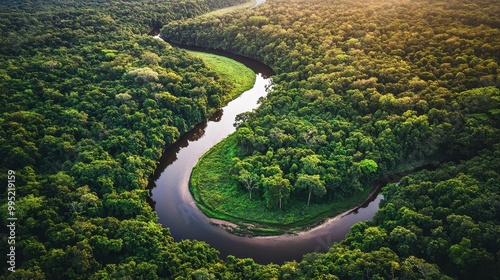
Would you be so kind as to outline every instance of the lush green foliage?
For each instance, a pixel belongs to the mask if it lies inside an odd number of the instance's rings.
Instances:
[[[402,258],[416,257],[437,264],[450,275],[464,279],[493,279],[500,274],[500,244],[497,240],[500,236],[500,173],[500,163],[497,159],[500,155],[500,146],[496,145],[491,151],[484,151],[482,156],[474,158],[459,165],[447,164],[435,171],[423,171],[404,178],[399,183],[387,186],[384,190],[385,199],[382,203],[373,223],[366,222],[355,225],[343,243],[352,250],[373,251],[386,246],[390,248]]]
[[[282,208],[287,201],[300,199],[315,202],[337,201],[353,195],[368,186],[373,180],[394,172],[402,164],[414,165],[422,160],[444,155],[451,155],[456,158],[468,157],[498,141],[500,133],[498,109],[500,105],[498,85],[500,81],[498,70],[500,33],[494,11],[487,1],[478,3],[473,12],[459,2],[419,1],[410,2],[390,1],[336,1],[334,6],[325,1],[306,2],[296,0],[292,6],[285,1],[273,1],[258,9],[229,18],[205,17],[169,24],[162,32],[162,37],[184,44],[196,44],[205,47],[226,49],[257,58],[271,65],[278,73],[275,89],[255,114],[245,114],[246,122],[242,123],[236,134],[241,147],[237,155],[235,174],[249,172],[260,178],[259,197],[267,201],[269,208]],[[319,180],[310,180],[308,185],[303,182],[307,176],[319,176]]]
[[[252,199],[275,209],[291,207],[295,199],[306,203],[311,192],[310,207],[351,196],[376,178],[397,171],[402,164],[412,164],[430,156],[447,155],[469,158],[486,148],[481,155],[463,163],[447,165],[435,171],[416,174],[386,188],[386,201],[374,222],[355,225],[344,243],[333,246],[327,254],[309,254],[300,262],[260,265],[249,259],[228,258],[221,262],[217,251],[200,241],[173,242],[168,230],[156,223],[156,215],[147,203],[147,181],[164,147],[219,106],[227,90],[219,76],[198,59],[144,34],[174,19],[185,19],[237,1],[222,0],[144,1],[21,0],[0,2],[0,161],[0,179],[6,183],[6,169],[16,170],[17,271],[4,277],[10,279],[156,279],[161,278],[196,279],[366,279],[417,279],[422,278],[447,279],[443,272],[453,277],[495,279],[500,275],[499,235],[499,146],[499,80],[500,26],[497,2],[485,0],[451,1],[273,0],[254,10],[223,18],[210,17],[167,25],[162,35],[181,42],[227,49],[263,60],[277,71],[275,90],[255,114],[243,114],[234,150],[239,169],[233,170],[235,184],[247,200],[251,200],[244,182],[256,174],[263,185],[252,192]],[[5,225],[6,196],[2,188],[2,221]],[[7,252],[7,243],[2,236],[0,251]]]
[[[9,273],[9,278],[28,279],[95,279],[129,277],[151,279],[183,274],[182,265],[194,270],[218,260],[216,250],[198,242],[173,243],[168,231],[156,222],[156,215],[146,201],[148,178],[153,172],[164,148],[195,124],[205,119],[225,102],[238,85],[223,80],[219,74],[206,66],[203,61],[146,34],[159,24],[205,12],[237,1],[196,1],[147,1],[106,2],[98,1],[2,1],[1,6],[0,27],[3,35],[0,39],[0,143],[1,179],[7,183],[7,169],[16,171],[17,259],[16,273]],[[2,224],[6,224],[7,193],[2,188]],[[9,245],[2,236],[1,251],[6,252]]]
[[[315,203],[307,204],[307,199],[292,201],[288,201],[285,208],[279,211],[270,211],[267,206],[267,201],[256,197],[261,189],[260,178],[247,171],[243,170],[232,178],[227,175],[227,170],[234,166],[233,158],[237,148],[236,134],[232,134],[224,141],[216,145],[199,160],[191,175],[190,188],[196,201],[205,214],[212,217],[231,221],[241,225],[244,234],[250,234],[246,230],[245,223],[249,222],[253,225],[258,224],[263,227],[276,229],[280,231],[290,231],[301,230],[319,220],[337,215],[358,205],[369,195],[371,189],[367,188],[366,191],[336,202],[319,204]],[[257,236],[261,232],[254,232]]]
[[[491,149],[500,141],[500,71],[500,22],[496,16],[500,11],[495,1],[341,1],[281,1],[269,1],[257,9],[229,17],[204,17],[170,24],[162,30],[162,37],[177,43],[227,50],[255,58],[271,66],[277,73],[274,90],[255,113],[242,115],[239,128],[235,135],[239,148],[235,150],[232,169],[233,177],[219,193],[210,192],[212,197],[232,192],[235,198],[223,202],[232,205],[246,196],[249,212],[259,203],[274,211],[289,210],[296,200],[309,204],[323,204],[341,200],[360,192],[376,179],[430,161],[444,161],[470,158],[483,149]],[[348,240],[343,246],[372,253],[358,258],[366,260],[382,252],[388,256],[383,262],[387,264],[396,259],[406,260],[397,267],[389,267],[377,275],[388,279],[392,270],[409,277],[404,270],[413,264],[411,271],[438,271],[424,262],[433,262],[452,275],[471,279],[478,270],[485,272],[484,278],[493,278],[500,261],[495,247],[466,235],[453,239],[455,228],[447,227],[443,235],[446,240],[439,249],[444,259],[438,262],[438,256],[421,248],[398,248],[398,241],[371,244],[363,248]],[[401,226],[394,234],[394,238],[401,232],[413,236],[425,247],[434,237],[429,232],[435,228],[424,228],[422,240],[419,229]],[[358,241],[375,238],[381,240],[395,231],[396,226],[360,231]],[[492,240],[498,240],[498,215],[496,211],[482,222],[489,223],[485,232],[491,232]],[[439,192],[429,196],[437,209],[450,208],[443,219],[450,215],[465,215],[457,208],[439,205]],[[463,182],[461,188],[475,190],[466,175],[450,174],[443,181]],[[356,254],[339,245],[332,255]],[[346,274],[340,270],[331,273],[343,277],[356,278],[352,268]],[[390,224],[390,219],[404,224],[404,217],[398,215],[381,218]],[[497,177],[488,166],[480,165],[489,176],[482,183]],[[445,183],[432,179],[425,187],[431,189]],[[498,188],[487,189],[488,196],[498,197]],[[460,205],[468,200],[452,198],[448,203]],[[401,200],[425,201],[425,197],[405,197]],[[320,255],[318,259],[330,261],[332,257]],[[389,255],[382,247],[392,247]],[[494,166],[498,165],[498,159],[493,157]],[[475,219],[463,218],[477,224]]]

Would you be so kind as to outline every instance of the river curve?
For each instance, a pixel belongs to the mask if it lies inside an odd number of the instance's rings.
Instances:
[[[286,261],[300,260],[304,254],[312,252],[324,252],[335,242],[341,241],[354,223],[372,219],[383,196],[376,193],[363,205],[359,208],[329,219],[322,224],[310,230],[292,235],[271,236],[265,237],[245,237],[233,235],[222,228],[213,224],[211,219],[205,216],[197,207],[188,187],[191,172],[200,157],[214,145],[236,130],[233,125],[236,115],[243,112],[250,111],[258,106],[258,100],[266,96],[271,83],[270,77],[272,70],[259,62],[222,52],[216,54],[225,55],[243,63],[256,72],[256,80],[253,88],[243,93],[219,111],[207,121],[198,125],[166,150],[152,179],[152,202],[159,217],[159,222],[165,227],[170,228],[171,234],[177,242],[183,239],[194,239],[206,242],[221,252],[221,257],[232,255],[241,258],[252,257],[258,264],[275,263],[281,264]]]

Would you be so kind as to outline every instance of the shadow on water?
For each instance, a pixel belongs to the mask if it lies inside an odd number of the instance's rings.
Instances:
[[[177,155],[180,150],[188,146],[190,142],[194,142],[198,140],[205,135],[205,130],[207,126],[208,122],[218,122],[222,119],[223,113],[223,109],[218,109],[209,119],[205,121],[194,126],[194,128],[189,131],[185,133],[174,143],[166,148],[163,154],[158,161],[158,164],[154,173],[149,179],[148,189],[156,188],[155,182],[160,176],[165,169],[175,161],[177,160]]]

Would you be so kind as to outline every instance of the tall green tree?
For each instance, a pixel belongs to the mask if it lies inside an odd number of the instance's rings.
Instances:
[[[310,203],[312,193],[318,197],[322,197],[326,192],[325,183],[321,180],[319,175],[317,175],[299,174],[295,184],[295,188],[300,189],[306,189],[308,192],[308,196],[307,205],[311,204]]]

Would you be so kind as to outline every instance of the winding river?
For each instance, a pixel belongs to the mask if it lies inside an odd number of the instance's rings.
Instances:
[[[165,227],[170,228],[171,233],[176,241],[184,239],[194,239],[204,241],[221,252],[221,258],[231,254],[239,258],[251,257],[258,263],[276,263],[280,264],[286,261],[300,260],[304,254],[311,252],[325,252],[334,242],[342,240],[352,224],[361,221],[372,219],[382,197],[376,193],[363,205],[357,209],[327,220],[322,224],[310,230],[293,235],[288,235],[261,237],[246,237],[236,236],[216,225],[198,209],[189,191],[188,184],[191,172],[200,157],[214,145],[236,130],[233,125],[236,115],[243,112],[250,111],[258,106],[258,100],[266,96],[271,83],[272,70],[265,65],[249,59],[221,52],[215,52],[242,62],[256,72],[256,80],[254,86],[220,110],[207,121],[198,125],[191,131],[182,136],[180,140],[166,150],[152,179],[152,202],[159,217],[159,222]]]

